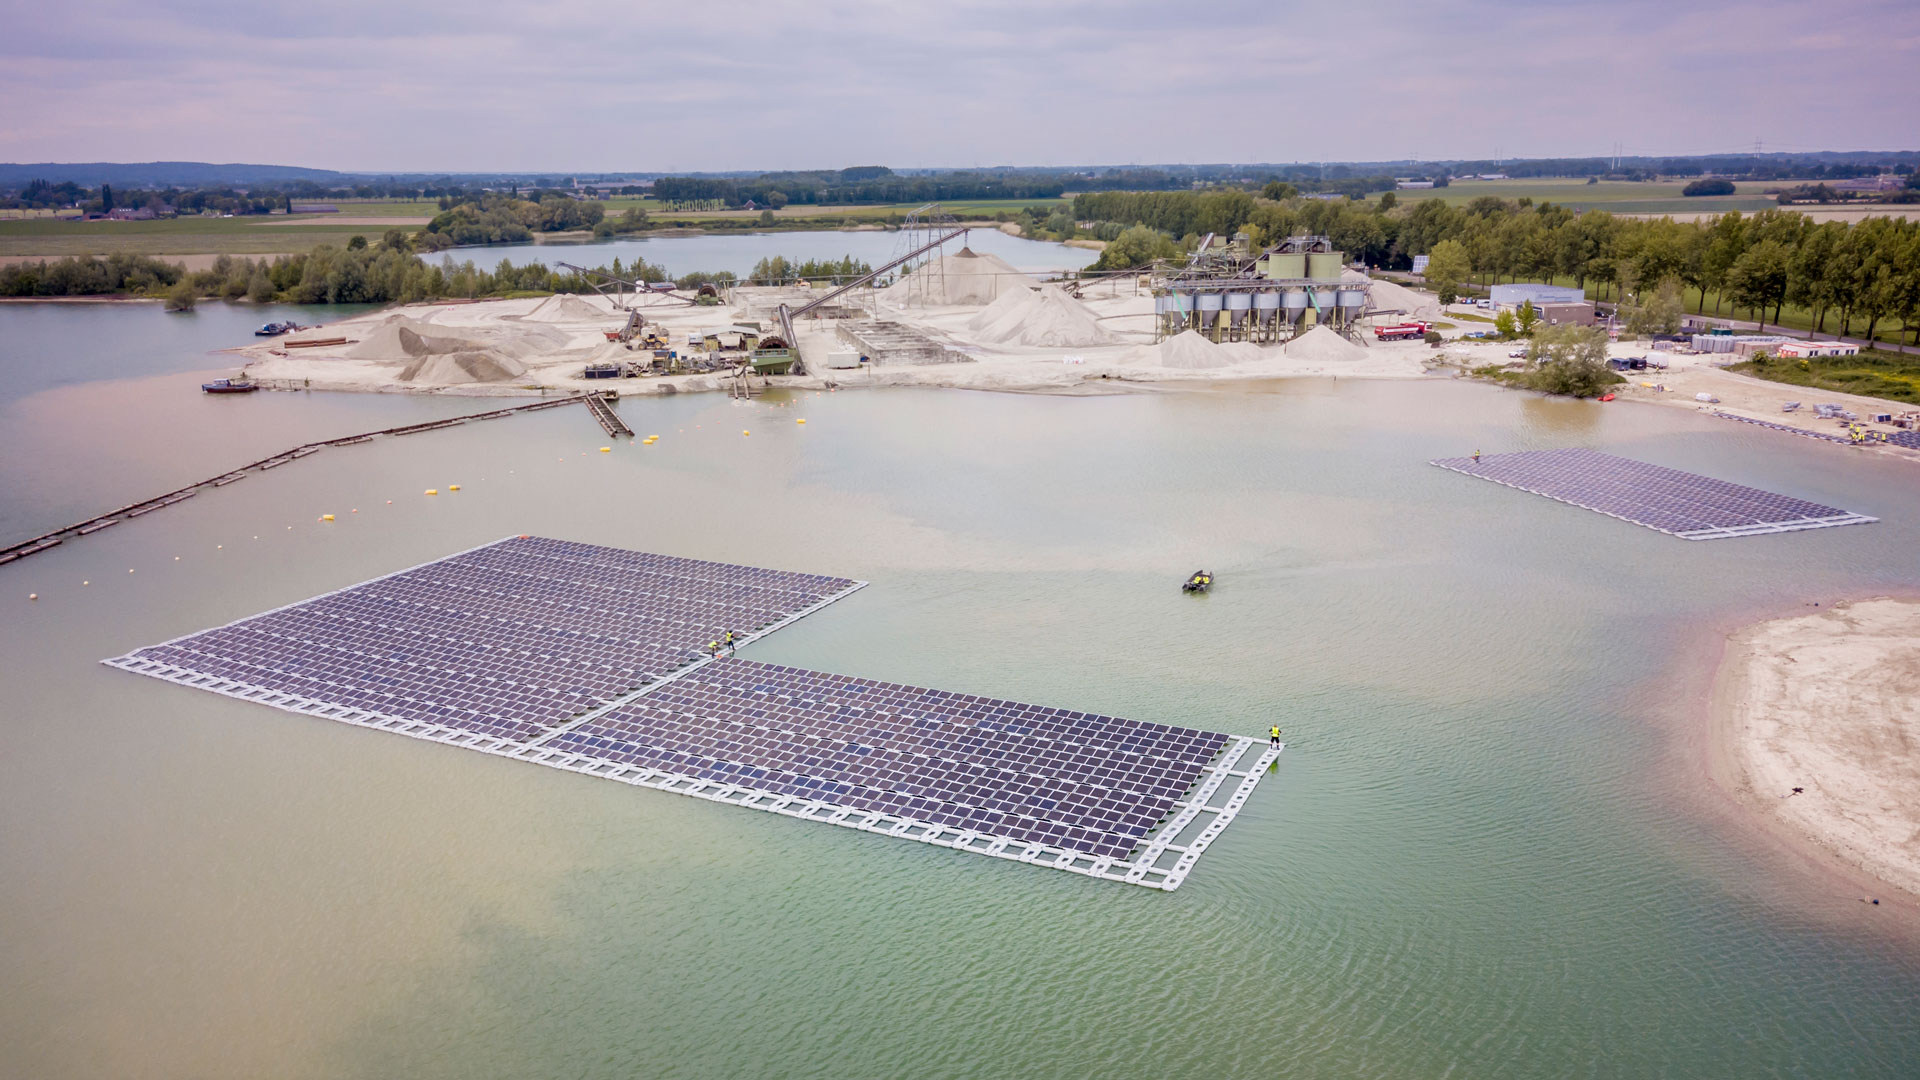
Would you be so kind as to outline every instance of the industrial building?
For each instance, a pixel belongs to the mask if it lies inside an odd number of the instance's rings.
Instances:
[[[1584,290],[1576,287],[1558,286],[1540,283],[1493,284],[1490,289],[1490,300],[1497,307],[1518,307],[1525,303],[1531,303],[1537,308],[1550,304],[1566,304],[1579,303],[1585,300]]]
[[[1323,324],[1350,338],[1367,307],[1368,283],[1364,277],[1346,278],[1343,256],[1325,236],[1294,236],[1254,255],[1244,232],[1224,247],[1205,241],[1184,265],[1157,268],[1152,280],[1159,334],[1164,338],[1192,329],[1215,341],[1279,342]]]
[[[1573,303],[1545,303],[1537,305],[1542,324],[1549,326],[1567,325],[1588,326],[1594,325],[1597,321],[1594,302],[1588,301],[1580,301]]]
[[[1855,356],[1859,354],[1859,345],[1837,342],[1790,341],[1780,343],[1776,348],[1776,355],[1781,358],[1800,359]]]

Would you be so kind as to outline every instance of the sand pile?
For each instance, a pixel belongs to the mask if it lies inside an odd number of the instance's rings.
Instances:
[[[523,322],[559,323],[600,322],[615,314],[609,310],[570,294],[557,294],[543,300],[532,310],[517,318]]]
[[[1326,326],[1317,326],[1289,342],[1285,345],[1285,354],[1289,359],[1313,362],[1355,362],[1366,359],[1368,354],[1366,349],[1344,338]]]
[[[1200,370],[1222,368],[1236,363],[1239,358],[1230,350],[1209,340],[1197,331],[1189,330],[1156,345],[1135,347],[1123,355],[1120,362],[1128,365],[1157,367],[1186,370]]]
[[[485,351],[464,351],[422,355],[408,363],[397,376],[398,381],[440,386],[510,381],[524,375],[528,369],[517,360]]]
[[[982,343],[1021,345],[1035,347],[1096,346],[1115,343],[1116,337],[1103,327],[1088,308],[1056,287],[1044,285],[1037,288],[1012,288],[1004,292],[968,323],[969,330]]]
[[[1436,295],[1417,291],[1390,281],[1374,280],[1371,287],[1371,307],[1375,309],[1397,309],[1405,311],[1411,318],[1430,321],[1440,318],[1443,313]]]
[[[403,362],[435,353],[445,354],[480,348],[480,343],[450,335],[445,329],[401,315],[395,315],[382,322],[361,341],[345,350],[345,355],[354,359]]]
[[[1033,288],[1035,281],[996,255],[976,253],[964,247],[960,252],[919,266],[913,272],[883,291],[897,303],[915,302],[942,305],[988,305],[1005,293],[1021,287]]]

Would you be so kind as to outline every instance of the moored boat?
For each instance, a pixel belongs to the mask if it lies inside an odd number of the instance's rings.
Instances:
[[[204,392],[217,394],[238,393],[247,393],[257,390],[258,386],[244,376],[232,378],[215,380],[201,385]]]

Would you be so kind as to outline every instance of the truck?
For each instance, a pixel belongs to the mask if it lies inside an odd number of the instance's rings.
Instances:
[[[1421,338],[1431,330],[1431,324],[1424,322],[1409,322],[1392,325],[1375,327],[1374,332],[1377,339],[1383,341],[1403,340]]]

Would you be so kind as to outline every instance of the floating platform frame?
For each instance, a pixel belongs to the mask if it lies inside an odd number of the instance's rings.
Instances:
[[[101,663],[142,675],[279,709],[635,785],[1035,865],[1165,891],[1177,889],[1212,842],[1229,826],[1284,748],[1268,746],[1256,754],[1257,739],[1226,735],[1221,749],[1165,814],[1123,857],[1103,856],[1038,842],[659,769],[547,745],[555,739],[704,668],[716,659],[704,655],[631,691],[570,718],[534,738],[518,739],[322,700],[138,655],[141,650]],[[866,582],[857,581],[738,640],[744,645],[857,592]],[[493,546],[488,544],[230,623],[221,629],[308,604]],[[171,645],[209,632],[202,630],[161,644]]]

